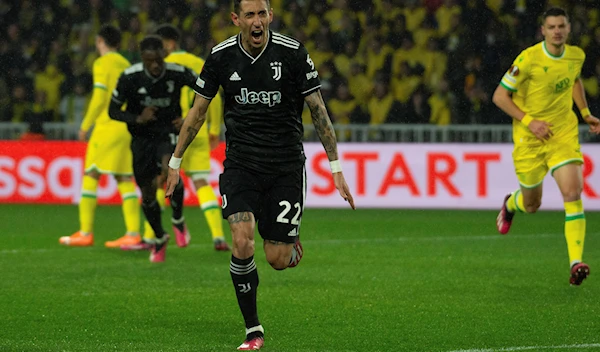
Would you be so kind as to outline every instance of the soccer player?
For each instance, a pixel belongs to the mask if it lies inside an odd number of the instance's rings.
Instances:
[[[85,174],[82,181],[82,193],[79,205],[80,230],[71,236],[64,236],[59,239],[59,243],[69,246],[92,246],[94,241],[93,233],[95,209],[97,204],[96,195],[100,174],[109,174],[115,176],[122,201],[122,207],[126,228],[126,235],[114,241],[105,242],[106,247],[117,247],[124,245],[140,243],[141,239],[139,234],[140,220],[140,209],[139,202],[132,176],[132,156],[129,147],[131,140],[126,124],[109,118],[108,109],[111,93],[116,86],[117,81],[120,75],[130,64],[125,58],[116,52],[121,40],[121,33],[119,29],[111,25],[105,25],[99,31],[96,38],[96,48],[100,56],[94,63],[93,68],[94,89],[91,101],[79,131],[79,139],[85,142],[88,131],[94,126],[86,151],[85,164]]]
[[[166,55],[160,36],[151,35],[144,38],[140,43],[142,62],[133,65],[125,70],[119,79],[109,107],[109,114],[112,119],[125,122],[132,137],[131,148],[133,156],[133,168],[135,179],[142,192],[142,209],[156,236],[150,255],[150,262],[161,262],[165,260],[165,253],[169,237],[162,225],[160,207],[156,199],[157,177],[161,172],[166,175],[167,164],[174,147],[181,124],[181,108],[179,103],[181,98],[181,88],[186,85],[192,88],[196,77],[194,72],[182,66],[163,62]],[[173,210],[172,219],[178,243],[189,240],[189,234],[183,220],[183,182],[174,185],[171,201]],[[120,109],[126,103],[126,110]]]
[[[600,134],[600,121],[592,115],[588,107],[580,74],[585,57],[584,52],[578,47],[566,44],[570,29],[569,17],[561,8],[551,8],[544,13],[541,29],[544,40],[520,53],[502,79],[493,96],[493,102],[513,119],[513,133],[514,147],[513,156],[515,171],[521,188],[506,196],[497,219],[497,229],[502,234],[508,234],[515,212],[535,213],[541,204],[543,179],[549,170],[563,197],[565,212],[565,224],[564,229],[570,263],[570,284],[579,286],[591,270],[582,260],[586,223],[581,196],[583,185],[582,167],[583,157],[580,148],[578,132],[578,119],[572,109],[574,100],[583,118],[590,126],[590,132]]]
[[[210,173],[210,150],[218,145],[223,111],[221,96],[218,94],[214,97],[207,113],[207,119],[210,123],[210,127],[205,123],[187,150],[186,158],[183,163],[182,168],[188,176],[192,178],[196,190],[199,203],[211,232],[214,248],[218,251],[230,251],[229,245],[225,241],[222,225],[222,213],[213,189],[209,184],[207,179]],[[179,46],[180,34],[179,30],[170,24],[165,24],[158,27],[154,32],[162,38],[164,47],[168,55],[164,61],[174,63],[187,67],[198,75],[204,65],[204,60],[188,52],[181,50]],[[182,116],[185,117],[193,103],[195,93],[188,87],[184,87],[182,92],[181,101]],[[157,196],[159,203],[165,199],[165,191],[163,187],[158,187]],[[154,233],[147,224],[144,233],[144,239],[152,239]],[[159,179],[159,185],[164,184]]]
[[[303,128],[301,117],[303,104],[308,103],[315,127],[330,161],[334,183],[340,194],[354,209],[354,202],[344,177],[338,157],[336,136],[320,92],[320,82],[313,63],[305,47],[295,39],[268,30],[274,14],[268,0],[234,0],[234,10],[231,14],[232,21],[240,28],[240,33],[213,47],[196,82],[194,104],[184,121],[177,147],[170,161],[166,195],[170,197],[179,181],[179,170],[184,153],[202,127],[211,100],[217,93],[220,86],[224,89],[226,137],[227,150],[224,171],[220,176],[223,216],[229,222],[233,244],[230,272],[238,303],[245,322],[246,338],[238,350],[258,350],[264,345],[264,330],[259,320],[257,310],[257,289],[259,281],[254,255],[254,231],[257,223],[267,260],[274,269],[281,270],[298,265],[303,254],[299,233],[304,206],[306,188],[305,157],[302,144]]]

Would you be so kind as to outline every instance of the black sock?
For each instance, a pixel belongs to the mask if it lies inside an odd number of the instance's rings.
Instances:
[[[142,202],[142,208],[145,216],[147,220],[151,226],[157,238],[161,238],[165,235],[165,231],[162,226],[161,211],[160,206],[156,200],[149,203]]]
[[[184,188],[183,183],[181,179],[175,188],[173,193],[170,199],[170,203],[172,210],[172,219],[178,220],[182,218],[183,214],[184,192]],[[181,231],[183,231],[183,223],[181,223],[181,228],[177,227]]]
[[[260,325],[258,317],[256,300],[257,294],[257,289],[259,282],[258,272],[254,260],[253,256],[246,259],[241,259],[235,258],[232,254],[230,265],[230,272],[235,290],[239,306],[245,321],[245,325],[247,329]]]

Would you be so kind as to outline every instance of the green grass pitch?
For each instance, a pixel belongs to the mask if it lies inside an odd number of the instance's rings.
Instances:
[[[306,209],[301,232],[305,255],[299,267],[278,273],[266,263],[258,236],[256,260],[259,272],[259,316],[266,331],[264,352],[311,351],[407,351],[411,352],[488,351],[600,351],[600,213],[588,212],[584,259],[591,266],[591,275],[579,288],[568,285],[568,258],[563,232],[563,212],[543,212],[533,215],[517,215],[511,234],[501,237],[495,230],[496,212],[487,211]],[[196,208],[186,208],[185,213],[193,238],[190,247],[181,250],[171,240],[165,264],[150,264],[147,252],[125,252],[103,248],[104,241],[121,236],[123,225],[120,207],[98,206],[96,222],[96,245],[90,248],[68,248],[59,246],[57,237],[71,234],[77,227],[77,206],[0,205],[0,351],[234,351],[244,337],[244,328],[229,275],[230,254],[214,252],[202,213]],[[170,210],[163,214],[167,225]]]

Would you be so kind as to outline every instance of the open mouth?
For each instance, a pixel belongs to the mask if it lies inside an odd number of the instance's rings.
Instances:
[[[254,43],[260,43],[262,40],[263,35],[263,31],[261,30],[255,30],[251,32],[252,39]]]

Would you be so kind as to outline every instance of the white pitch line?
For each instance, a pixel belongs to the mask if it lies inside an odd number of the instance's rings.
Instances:
[[[374,243],[387,243],[410,242],[435,242],[458,241],[489,240],[505,240],[508,238],[523,240],[536,240],[542,238],[550,238],[564,235],[557,233],[554,234],[546,233],[541,234],[527,235],[512,234],[507,236],[503,236],[498,234],[468,236],[464,235],[456,236],[413,237],[381,238],[366,238],[344,239],[330,239],[320,240],[302,239],[303,244],[317,244],[332,245],[351,244]],[[51,248],[38,248],[36,249],[26,248],[6,249],[0,250],[0,255],[8,254],[31,253],[45,253],[65,250],[62,247],[58,246]],[[204,243],[200,244],[196,243],[187,246],[193,248],[208,247],[212,247],[212,243]],[[93,247],[85,247],[77,248],[78,251],[88,250],[105,249],[102,247],[91,246]],[[588,233],[588,235],[600,235],[600,233]]]
[[[509,347],[494,349],[465,349],[449,351],[450,352],[508,352],[512,351],[541,350],[571,349],[579,349],[596,348],[600,348],[600,343],[595,343],[591,344],[580,344],[566,345],[544,346],[525,346]]]

